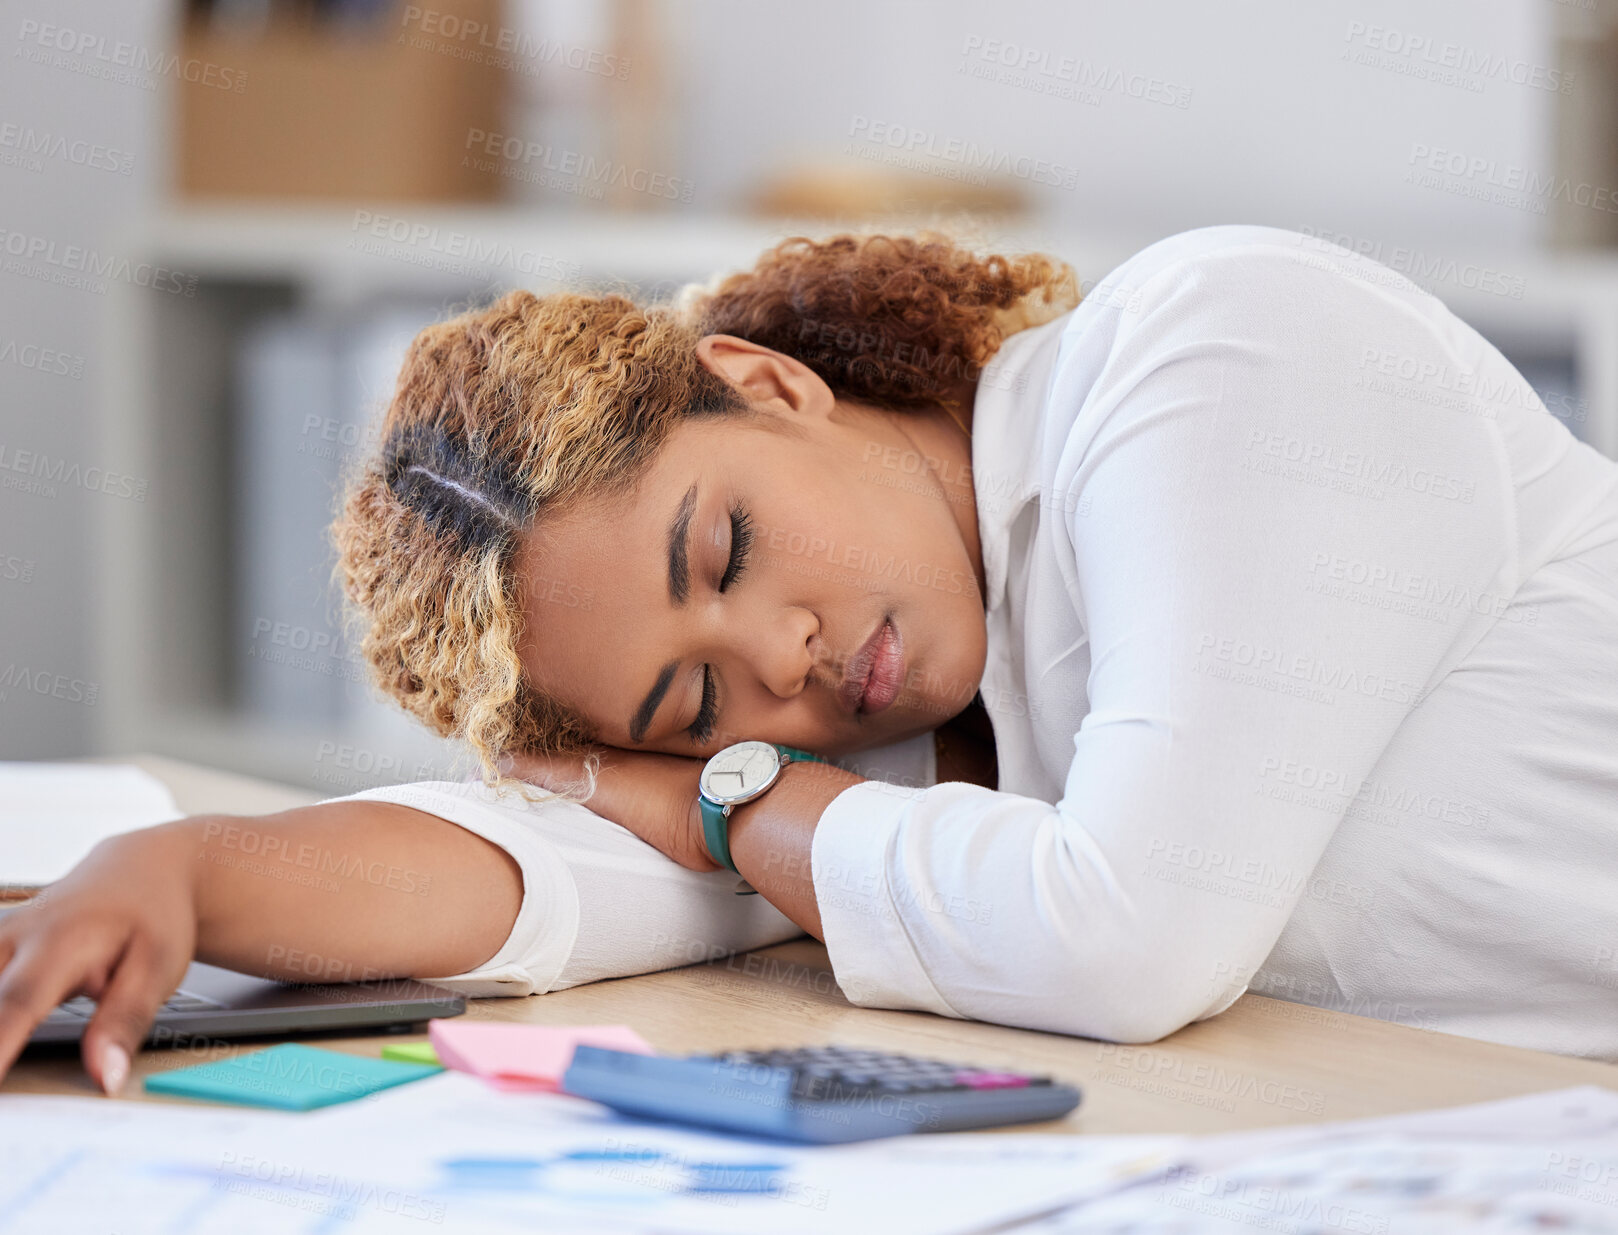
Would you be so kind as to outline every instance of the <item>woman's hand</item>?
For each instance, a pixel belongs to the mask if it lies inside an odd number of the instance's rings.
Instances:
[[[184,831],[156,827],[104,840],[72,872],[0,920],[0,1077],[8,1070],[37,1025],[64,1000],[80,994],[97,1001],[98,1007],[83,1036],[80,1048],[86,1069],[110,1096],[119,1090],[160,1006],[177,988],[193,956],[197,932],[191,841]]]
[[[601,756],[595,793],[585,803],[593,812],[630,830],[680,865],[700,872],[720,869],[707,853],[698,804],[699,776],[706,760],[596,745],[581,754],[562,756],[507,755],[500,764],[504,772],[554,791],[584,778],[584,761],[591,752]]]

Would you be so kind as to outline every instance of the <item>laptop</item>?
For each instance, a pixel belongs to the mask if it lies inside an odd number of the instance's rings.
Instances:
[[[220,1039],[364,1029],[406,1027],[431,1019],[453,1017],[465,1012],[465,997],[446,989],[406,978],[339,984],[288,984],[247,975],[195,961],[190,965],[179,987],[158,1012],[145,1046],[178,1046],[199,1038]],[[28,1045],[77,1043],[95,1011],[95,1002],[78,996],[58,1006],[32,1033]]]

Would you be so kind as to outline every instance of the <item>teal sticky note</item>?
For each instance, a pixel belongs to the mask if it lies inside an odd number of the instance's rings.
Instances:
[[[378,1091],[439,1073],[442,1069],[436,1066],[389,1061],[289,1043],[219,1061],[147,1076],[144,1088],[150,1093],[287,1110],[308,1110],[362,1097]]]

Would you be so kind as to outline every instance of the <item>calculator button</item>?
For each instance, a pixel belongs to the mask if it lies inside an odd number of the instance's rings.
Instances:
[[[1027,1078],[1017,1074],[998,1072],[965,1071],[955,1074],[957,1082],[971,1089],[991,1089],[1027,1087]]]
[[[829,1100],[839,1095],[839,1089],[834,1081],[827,1077],[804,1078],[796,1083],[793,1091],[795,1095],[806,1100],[816,1101]]]

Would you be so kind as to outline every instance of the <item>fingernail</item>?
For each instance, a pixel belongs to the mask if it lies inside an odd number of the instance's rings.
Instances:
[[[102,1054],[102,1082],[105,1093],[109,1096],[116,1096],[127,1078],[130,1066],[130,1058],[128,1052],[121,1046],[115,1043],[106,1045]]]

